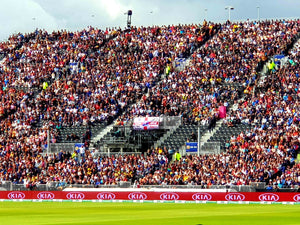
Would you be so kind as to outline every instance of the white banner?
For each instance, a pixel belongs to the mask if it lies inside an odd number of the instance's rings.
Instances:
[[[160,117],[135,117],[133,123],[133,129],[136,130],[144,130],[159,129],[159,123]]]

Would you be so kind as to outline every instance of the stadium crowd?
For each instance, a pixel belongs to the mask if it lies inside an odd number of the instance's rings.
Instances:
[[[275,54],[283,54],[292,42],[300,27],[299,20],[292,21],[266,21],[257,23],[247,21],[243,23],[205,24],[200,28],[195,25],[187,25],[133,28],[125,31],[119,29],[103,31],[91,28],[78,32],[70,32],[62,31],[49,34],[45,31],[37,31],[28,35],[16,35],[0,46],[5,56],[0,65],[1,80],[0,131],[0,181],[12,181],[30,188],[53,181],[59,182],[61,186],[68,184],[116,184],[121,181],[136,180],[140,185],[159,184],[195,184],[207,187],[214,184],[226,185],[231,184],[241,185],[253,182],[264,182],[278,187],[298,185],[300,181],[299,167],[295,165],[295,157],[299,149],[299,73],[299,48],[294,48],[289,56],[291,65],[280,67],[278,71],[274,70],[264,80],[259,78],[257,72],[268,59]],[[88,125],[105,122],[110,123],[124,112],[120,120],[127,121],[138,115],[146,116],[173,115],[182,116],[185,123],[194,123],[198,121],[206,121],[213,116],[217,117],[219,106],[235,105],[234,110],[228,115],[239,121],[253,125],[252,129],[231,139],[226,152],[219,155],[184,156],[174,162],[166,149],[150,149],[145,156],[126,155],[122,156],[100,157],[88,149],[84,154],[60,152],[52,155],[42,156],[43,147],[47,142],[47,132],[49,128],[53,142],[57,141],[61,127]],[[187,57],[191,55],[190,66],[181,71],[173,71],[171,63],[178,57]],[[240,101],[240,89],[231,83],[242,83],[246,97]],[[35,128],[35,123],[42,123],[42,128]],[[167,67],[166,75],[162,75]]]
[[[254,84],[257,78],[257,72],[270,56],[283,53],[285,48],[292,43],[293,36],[299,32],[298,23],[294,21],[277,22],[279,21],[267,21],[258,23],[246,21],[247,22],[236,24],[227,23],[223,25],[221,31],[211,39],[207,41],[203,47],[197,49],[192,55],[191,66],[182,71],[172,71],[157,85],[152,87],[149,93],[140,100],[132,109],[129,114],[141,116],[158,116],[162,115],[175,116],[181,115],[185,123],[196,123],[199,121],[207,121],[211,118],[218,117],[219,107],[223,105],[227,107],[240,97],[239,85],[223,85],[225,84],[238,83],[249,91]]]

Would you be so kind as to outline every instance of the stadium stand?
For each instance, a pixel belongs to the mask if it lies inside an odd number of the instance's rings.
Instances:
[[[280,20],[276,21],[248,22],[218,24],[186,25],[151,27],[134,27],[129,30],[101,30],[90,28],[75,33],[62,31],[49,34],[45,31],[38,31],[24,36],[19,34],[0,44],[2,60],[0,66],[1,79],[0,132],[0,182],[9,181],[33,190],[39,184],[54,182],[60,187],[79,184],[94,185],[115,185],[121,182],[137,182],[141,185],[198,185],[205,188],[215,185],[247,185],[253,182],[264,182],[273,189],[298,186],[300,182],[298,165],[295,161],[299,148],[299,42],[291,49],[299,37],[300,20]],[[136,155],[131,154],[104,156],[89,148],[92,135],[96,134],[115,121],[124,126],[137,116],[181,116],[183,122],[172,133],[159,147],[153,147],[154,142],[162,137],[165,133],[144,132],[142,142],[153,140],[141,148],[146,154]],[[178,155],[177,150],[189,139],[196,139],[196,128],[201,125],[202,132],[209,132],[218,116],[220,106],[227,107],[227,117],[209,141],[222,141],[225,151],[220,154],[202,155]],[[49,135],[51,143],[64,142],[84,142],[84,151],[67,152],[63,151],[49,155],[45,154],[45,145],[49,144]],[[189,64],[181,70],[173,70],[172,63],[176,58],[189,58]],[[277,64],[271,60],[274,55],[287,55],[287,63]],[[104,138],[122,136],[115,130]],[[267,75],[260,74],[264,64],[268,65]],[[134,139],[141,132],[131,132],[130,136]]]

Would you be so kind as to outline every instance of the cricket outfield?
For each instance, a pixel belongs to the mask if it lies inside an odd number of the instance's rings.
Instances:
[[[242,225],[253,225],[257,224],[272,225],[278,224],[293,225],[300,224],[300,205],[268,204],[203,204],[159,203],[109,203],[87,202],[0,202],[0,225],[7,225],[13,224],[32,225],[61,225],[65,224],[80,225],[98,224],[109,225],[206,225],[218,225],[222,224],[227,225],[237,224]]]

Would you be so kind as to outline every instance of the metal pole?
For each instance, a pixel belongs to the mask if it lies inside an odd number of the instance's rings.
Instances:
[[[200,140],[200,136],[201,134],[200,127],[198,124],[198,135],[197,148],[197,152],[199,157],[200,155],[200,143],[201,145]]]
[[[232,6],[228,6],[224,8],[226,9],[224,10],[228,10],[228,19],[230,22],[231,18],[231,10],[235,10],[234,9]]]
[[[257,6],[257,15],[258,19],[257,17],[258,21],[260,21],[260,8],[261,7]]]
[[[36,18],[34,17],[31,19],[33,20],[34,32],[37,30],[36,23]]]
[[[154,26],[153,21],[153,11],[150,11],[151,17],[151,26],[153,27]]]
[[[206,8],[204,9],[205,13],[205,18],[203,19],[207,20],[207,10],[209,9]]]
[[[49,155],[50,143],[50,132],[48,128],[47,133],[47,155]]]

